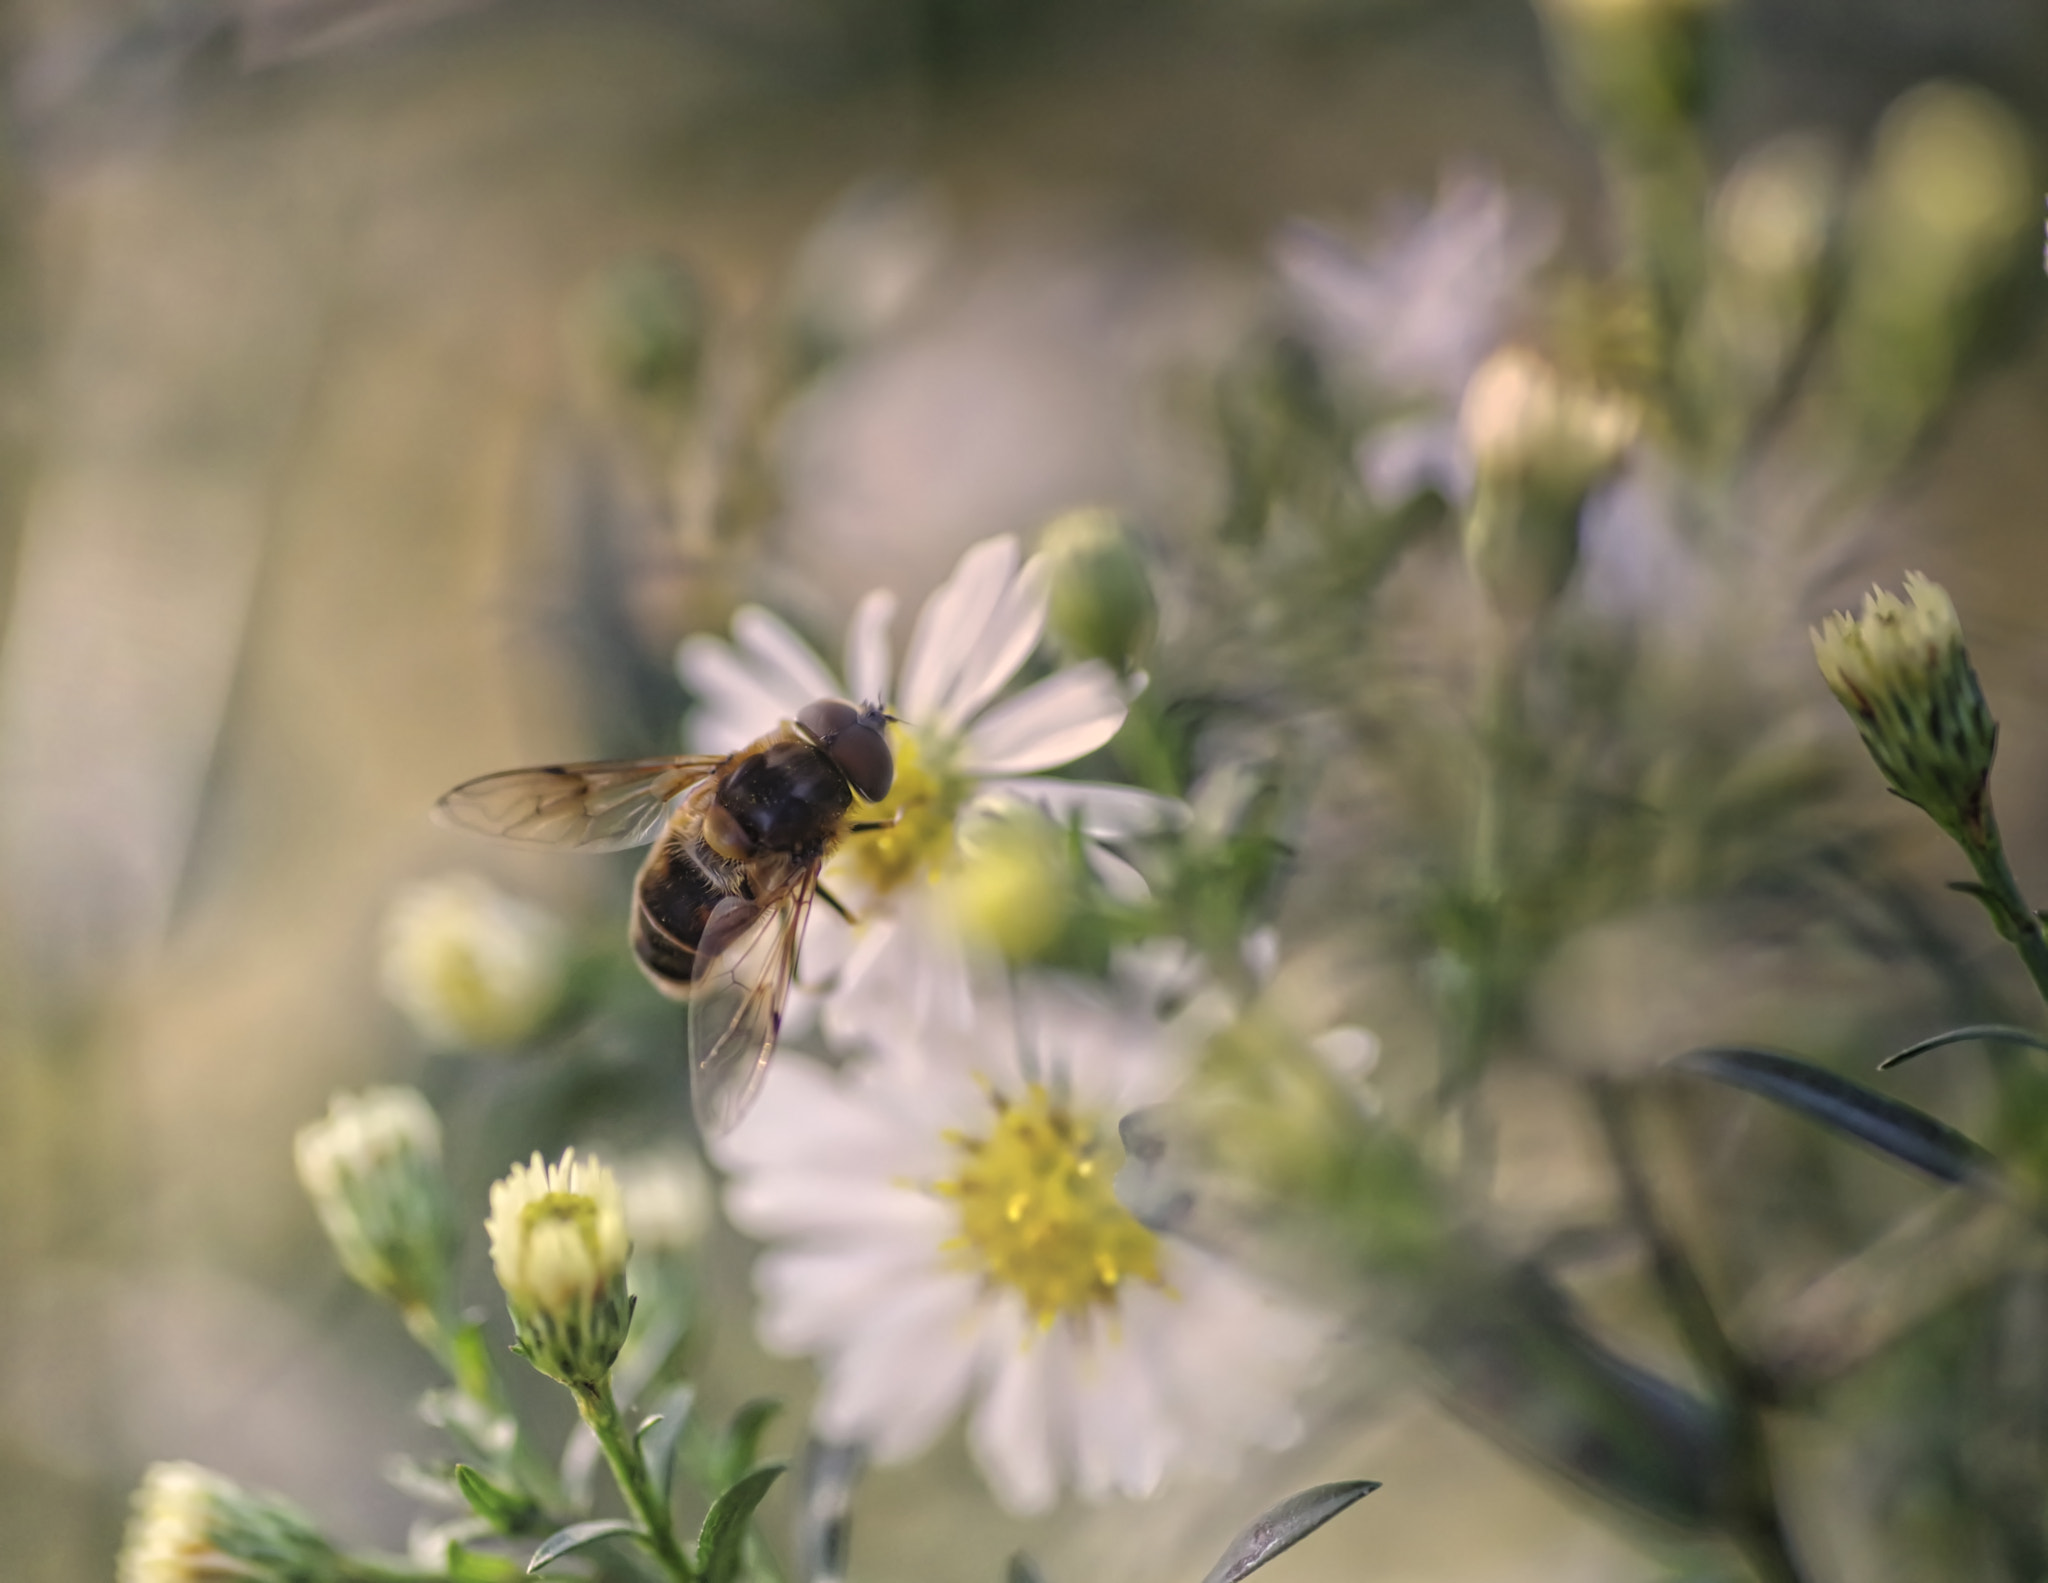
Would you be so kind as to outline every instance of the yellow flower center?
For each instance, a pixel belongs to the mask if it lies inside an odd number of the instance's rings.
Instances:
[[[1112,1189],[1117,1164],[1091,1121],[1075,1115],[1034,1082],[1019,1100],[995,1096],[996,1122],[987,1136],[948,1135],[963,1156],[958,1175],[937,1183],[934,1191],[958,1205],[962,1230],[945,1245],[965,1266],[1018,1290],[1042,1330],[1064,1315],[1084,1320],[1097,1308],[1115,1309],[1121,1285],[1132,1279],[1162,1285],[1158,1238],[1122,1208]]]
[[[895,754],[895,779],[888,798],[857,816],[863,821],[895,821],[887,828],[854,835],[847,841],[841,861],[853,871],[857,881],[874,893],[888,892],[918,878],[937,879],[954,852],[954,820],[973,789],[973,779],[953,769],[944,743],[938,750],[901,726],[891,725],[890,735]]]

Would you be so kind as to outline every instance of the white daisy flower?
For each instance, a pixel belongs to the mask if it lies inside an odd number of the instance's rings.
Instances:
[[[970,1451],[1002,1504],[1019,1513],[1044,1510],[1068,1487],[1089,1498],[1148,1496],[1176,1471],[1228,1474],[1247,1447],[1283,1448],[1303,1432],[1294,1394],[1311,1378],[1329,1326],[1213,1254],[1146,1229],[1114,1197],[1120,1116],[1166,1097],[1180,1078],[1182,1047],[1158,1021],[1067,985],[1029,984],[1012,1007],[982,1003],[971,1037],[947,1028],[917,1032],[903,1019],[877,1057],[838,1075],[803,1057],[785,1056],[767,1079],[755,1124],[719,1142],[731,1218],[772,1247],[757,1264],[761,1336],[773,1351],[819,1358],[824,1376],[814,1424],[822,1438],[862,1444],[882,1463],[921,1453],[966,1408]]]
[[[906,945],[905,931],[936,937],[950,932],[928,914],[933,886],[955,864],[962,825],[1003,804],[1027,803],[1099,843],[1160,829],[1184,813],[1179,804],[1133,787],[1043,776],[1107,743],[1121,727],[1135,686],[1098,660],[1069,665],[1007,697],[999,696],[1039,646],[1046,624],[1049,578],[1040,558],[1022,563],[1016,539],[1005,534],[972,546],[919,612],[899,668],[891,653],[894,593],[876,589],[862,599],[850,624],[840,676],[780,618],[755,605],[734,614],[731,642],[703,635],[685,641],[678,652],[678,672],[700,701],[688,733],[696,751],[728,751],[821,696],[883,702],[901,720],[890,728],[897,759],[894,788],[872,817],[893,827],[850,837],[826,871],[825,885],[862,919],[852,934],[825,907],[814,909],[803,967],[803,985],[833,984],[827,1027],[842,1040],[870,1036],[890,1004],[932,1010],[941,987],[924,972],[934,953]],[[1114,893],[1128,893],[1136,872],[1093,843],[1089,859]]]
[[[1432,208],[1391,214],[1374,245],[1362,250],[1323,227],[1299,221],[1285,228],[1274,247],[1274,261],[1289,297],[1316,346],[1375,394],[1415,409],[1375,428],[1359,445],[1358,466],[1373,498],[1391,507],[1429,486],[1462,500],[1471,487],[1471,464],[1451,415],[1470,376],[1515,325],[1533,277],[1555,250],[1561,233],[1558,218],[1549,206],[1512,192],[1485,174],[1467,170],[1447,175]]]

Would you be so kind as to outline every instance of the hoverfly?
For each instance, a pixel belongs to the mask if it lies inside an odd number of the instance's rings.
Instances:
[[[882,706],[829,698],[814,701],[762,737],[729,755],[663,757],[515,769],[468,780],[441,797],[434,810],[439,821],[496,838],[603,853],[654,843],[637,876],[629,937],[637,963],[660,993],[688,1005],[692,1097],[700,1123],[711,1134],[730,1130],[751,1104],[767,1071],[823,863],[845,835],[881,826],[851,819],[856,799],[872,805],[889,795],[896,771]]]

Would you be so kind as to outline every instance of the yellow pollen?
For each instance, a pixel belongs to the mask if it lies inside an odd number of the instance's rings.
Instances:
[[[1115,1170],[1099,1170],[1102,1143],[1096,1127],[1052,1099],[1042,1085],[1033,1084],[1021,1096],[997,1103],[994,1124],[986,1137],[947,1136],[962,1155],[957,1175],[937,1183],[934,1191],[958,1204],[961,1233],[946,1244],[964,1266],[1018,1290],[1042,1330],[1064,1315],[1086,1320],[1096,1308],[1115,1309],[1119,1288],[1130,1279],[1161,1285],[1158,1238],[1120,1206],[1110,1186]]]
[[[885,893],[917,878],[936,879],[954,854],[954,819],[973,788],[972,780],[952,769],[943,753],[935,754],[911,731],[892,723],[889,732],[895,755],[895,778],[889,797],[871,809],[862,809],[857,816],[862,822],[895,820],[889,828],[856,834],[846,841],[841,861],[871,890]]]

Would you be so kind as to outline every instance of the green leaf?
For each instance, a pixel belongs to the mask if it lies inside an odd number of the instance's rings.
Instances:
[[[1932,1036],[1895,1053],[1879,1063],[1878,1071],[1889,1070],[1921,1055],[1951,1044],[1980,1040],[2020,1045],[2037,1050],[2048,1051],[2048,1037],[2028,1030],[2010,1026],[1985,1024],[1960,1027]]]
[[[1294,1495],[1264,1513],[1233,1540],[1202,1583],[1236,1583],[1379,1487],[1375,1481],[1352,1481],[1318,1486]]]
[[[697,1558],[700,1583],[731,1583],[738,1570],[750,1518],[775,1481],[785,1471],[786,1463],[770,1463],[756,1469],[741,1478],[716,1499],[706,1517],[698,1539]]]
[[[656,1404],[656,1415],[643,1424],[637,1433],[643,1465],[655,1490],[666,1500],[671,1492],[676,1451],[682,1435],[687,1427],[694,1400],[694,1387],[684,1384],[670,1389]]]
[[[538,1546],[527,1563],[526,1572],[531,1575],[565,1555],[596,1542],[615,1537],[631,1537],[644,1542],[646,1537],[634,1522],[622,1519],[602,1519],[575,1524],[557,1531]]]
[[[1765,1098],[1847,1136],[1937,1180],[1951,1184],[1988,1189],[1997,1179],[1997,1162],[1982,1146],[1926,1113],[1806,1061],[1770,1051],[1721,1046],[1692,1052],[1677,1062],[1681,1068]]]
[[[1044,1574],[1033,1559],[1026,1552],[1018,1551],[1010,1557],[1006,1571],[1006,1583],[1045,1583]]]
[[[466,1395],[480,1403],[496,1399],[496,1385],[490,1344],[483,1326],[475,1322],[457,1326],[449,1340],[448,1366],[455,1384]]]
[[[453,1470],[456,1484],[462,1496],[472,1511],[500,1534],[516,1533],[535,1511],[534,1502],[520,1492],[504,1488],[470,1465],[458,1463]]]
[[[758,1398],[743,1404],[736,1412],[726,1432],[721,1452],[721,1478],[723,1482],[734,1482],[756,1463],[761,1438],[768,1425],[782,1411],[782,1404],[776,1399]]]

